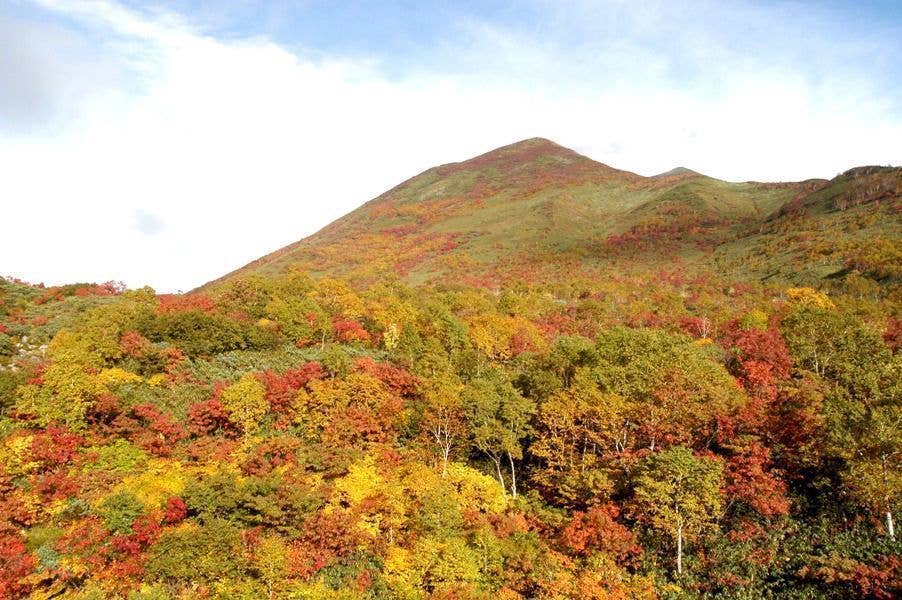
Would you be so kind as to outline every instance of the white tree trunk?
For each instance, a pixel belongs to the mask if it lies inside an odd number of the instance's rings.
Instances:
[[[511,475],[511,487],[512,495],[515,499],[517,496],[517,490],[515,470],[514,462],[509,452],[508,457],[510,465]]]
[[[887,534],[891,540],[895,541],[894,524],[892,514],[890,510],[886,510],[886,520]]]
[[[498,479],[503,491],[506,493],[506,487],[500,465],[501,463],[501,456],[491,456],[491,460],[492,459],[496,467],[496,471]]]
[[[683,527],[681,523],[678,528],[677,545],[677,571],[678,575],[682,575],[682,563],[683,541],[683,537],[682,533]]]

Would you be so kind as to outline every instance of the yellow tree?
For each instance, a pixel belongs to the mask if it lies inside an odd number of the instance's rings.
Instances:
[[[424,388],[425,404],[422,423],[424,429],[437,449],[442,463],[442,478],[446,477],[449,457],[455,445],[459,444],[466,434],[467,428],[465,409],[460,394],[463,387],[457,377],[445,376],[446,377],[428,380]]]
[[[256,431],[268,411],[268,404],[265,398],[265,387],[253,373],[245,373],[240,380],[223,390],[221,397],[222,404],[229,414],[231,420],[240,426],[245,435],[249,435]]]
[[[20,388],[17,408],[19,412],[34,415],[38,422],[43,426],[55,421],[63,423],[75,429],[83,428],[86,412],[95,398],[107,390],[90,371],[96,371],[103,362],[86,347],[84,340],[70,332],[63,330],[57,334],[50,344],[47,353],[49,364],[43,373],[42,384],[30,384]]]

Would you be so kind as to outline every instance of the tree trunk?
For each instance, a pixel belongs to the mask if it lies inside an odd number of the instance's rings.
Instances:
[[[886,523],[887,535],[891,540],[895,541],[894,526],[891,508],[889,491],[884,498],[886,509]],[[884,486],[888,491],[887,459],[887,454],[881,455],[882,475]]]
[[[445,446],[443,449],[443,459],[442,478],[446,478],[447,474],[447,469],[448,461],[450,450],[450,446]]]
[[[496,471],[498,479],[503,491],[506,493],[506,487],[500,465],[501,461],[501,457],[490,456],[496,467]]]
[[[517,491],[515,469],[514,462],[510,453],[508,453],[508,457],[510,465],[511,475],[511,487],[512,495],[515,499],[517,496]]]
[[[677,571],[678,575],[682,575],[682,561],[683,541],[683,537],[682,533],[683,527],[681,523],[678,527],[677,544]]]

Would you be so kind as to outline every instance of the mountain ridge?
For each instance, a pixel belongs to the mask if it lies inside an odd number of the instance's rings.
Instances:
[[[895,211],[902,193],[902,169],[889,167],[855,167],[830,180],[727,183],[682,167],[649,177],[611,167],[544,138],[528,138],[461,161],[438,165],[411,177],[312,234],[202,286],[209,289],[237,277],[273,274],[293,269],[366,281],[391,273],[412,283],[463,281],[482,284],[525,275],[528,268],[552,278],[555,269],[579,270],[592,277],[612,268],[635,268],[670,261],[733,273],[740,278],[759,279],[777,271],[788,280],[810,283],[840,269],[862,240],[861,231],[844,234],[839,241],[850,247],[824,261],[809,257],[804,243],[788,248],[786,256],[760,257],[771,251],[760,246],[765,238],[789,234],[783,224],[806,219],[827,220],[811,227],[823,229],[826,221],[839,221],[849,207],[858,212]],[[897,230],[890,221],[864,225],[879,237]]]

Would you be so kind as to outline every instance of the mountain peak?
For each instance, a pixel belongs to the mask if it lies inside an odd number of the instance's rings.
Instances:
[[[678,166],[668,171],[654,175],[653,178],[677,177],[681,177],[702,176],[701,174],[691,169],[682,166]]]
[[[550,140],[539,137],[534,137],[496,148],[480,155],[463,161],[451,164],[477,168],[485,166],[489,167],[512,167],[532,162],[538,159],[549,157],[570,160],[577,159],[590,160],[575,152]]]
[[[479,172],[491,171],[500,176],[514,176],[515,180],[506,182],[516,184],[518,179],[530,179],[555,180],[559,183],[574,179],[617,179],[632,180],[640,177],[630,172],[618,170],[589,158],[546,138],[533,137],[500,147],[464,161],[443,165],[437,168],[439,175],[447,176],[464,171]]]
[[[499,147],[495,151],[505,150],[526,149],[526,148],[535,149],[545,149],[549,151],[556,151],[563,150],[569,152],[573,151],[549,139],[541,137],[532,137]]]

